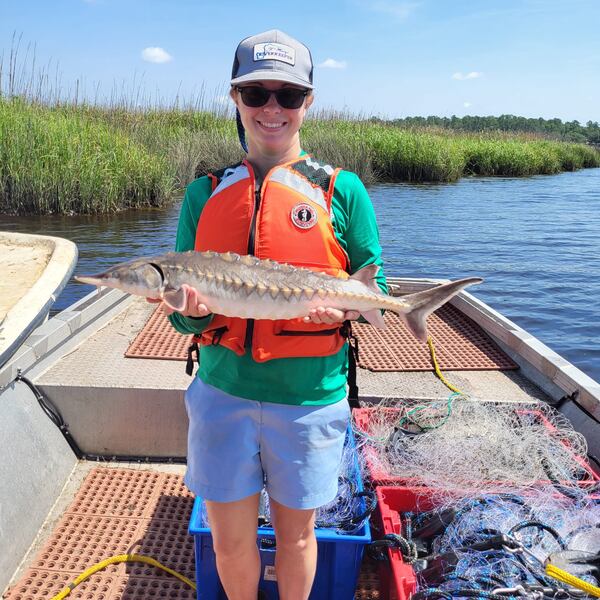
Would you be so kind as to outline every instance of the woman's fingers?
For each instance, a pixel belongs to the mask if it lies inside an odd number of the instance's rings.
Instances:
[[[182,312],[185,316],[198,317],[202,317],[207,316],[210,312],[206,306],[204,299],[195,288],[193,288],[185,284],[182,286],[186,294],[186,306]]]
[[[310,310],[308,316],[304,317],[304,322],[312,322],[316,324],[330,324],[339,323],[348,320],[354,320],[358,318],[360,313],[357,311],[345,311],[333,308],[318,307]]]

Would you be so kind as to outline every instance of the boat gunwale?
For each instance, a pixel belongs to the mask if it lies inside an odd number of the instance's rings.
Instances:
[[[502,347],[521,368],[531,367],[542,376],[533,382],[544,388],[545,392],[556,400],[556,389],[560,390],[561,396],[578,393],[577,402],[596,419],[600,419],[600,384],[566,359],[553,350],[533,335],[467,291],[463,291],[448,302],[475,322]],[[429,279],[390,277],[386,279],[392,287],[397,286],[405,293],[417,292],[448,281],[444,279]],[[544,379],[550,384],[544,386]]]
[[[52,306],[69,281],[76,267],[78,256],[78,250],[76,244],[69,240],[61,237],[10,232],[0,232],[0,240],[13,241],[15,246],[42,245],[50,249],[51,254],[40,276],[27,291],[14,305],[10,307],[0,323],[0,331],[11,340],[4,349],[0,351],[0,368],[10,360],[33,331],[45,321]]]

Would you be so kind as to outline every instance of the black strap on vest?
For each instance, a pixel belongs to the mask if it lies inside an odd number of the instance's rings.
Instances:
[[[359,389],[357,383],[357,366],[359,359],[359,345],[358,338],[352,332],[351,321],[345,321],[340,331],[343,336],[347,338],[348,342],[348,402],[351,409],[360,408],[359,399]]]

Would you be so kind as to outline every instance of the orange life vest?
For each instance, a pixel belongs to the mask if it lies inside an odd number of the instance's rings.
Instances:
[[[202,210],[196,232],[195,251],[235,252],[242,255],[252,254],[261,259],[268,259],[325,272],[335,276],[347,278],[350,265],[348,256],[336,238],[331,219],[331,202],[336,176],[340,170],[317,162],[309,156],[305,156],[272,168],[258,189],[251,165],[246,161],[210,175],[213,185],[213,192]],[[220,344],[241,355],[250,347],[254,361],[262,362],[276,358],[331,355],[339,351],[346,340],[340,330],[342,325],[304,323],[302,319],[280,320],[251,320],[214,315],[210,325],[201,335],[200,341],[203,345]]]

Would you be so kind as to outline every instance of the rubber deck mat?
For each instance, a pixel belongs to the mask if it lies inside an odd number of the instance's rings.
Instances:
[[[428,318],[428,331],[433,340],[438,363],[441,370],[499,370],[516,369],[517,365],[491,340],[479,326],[451,305],[446,304]],[[416,340],[396,315],[389,311],[385,313],[386,329],[381,330],[364,323],[353,323],[353,330],[359,341],[359,367],[373,371],[432,371],[433,367],[428,346]],[[128,357],[185,360],[192,336],[184,336],[174,330],[159,306],[124,354]]]
[[[142,358],[174,360],[186,360],[188,347],[191,343],[192,335],[182,335],[174,329],[160,306],[158,306],[152,313],[144,326],[137,335],[125,353],[126,358]]]
[[[517,369],[518,367],[491,339],[478,325],[450,304],[445,304],[427,319],[428,332],[433,341],[437,361],[441,370],[498,370]],[[353,330],[359,341],[359,367],[373,371],[434,371],[428,345],[416,340],[396,314],[387,311],[384,316],[386,329],[378,329],[367,324],[359,323],[353,324]]]
[[[193,538],[187,531],[193,504],[193,496],[186,488],[180,475],[141,470],[97,468],[88,474],[70,506],[66,509],[51,536],[19,581],[2,597],[8,600],[50,600],[84,571],[99,562],[115,555],[133,553],[151,557],[195,582],[194,546]],[[192,589],[176,578],[152,566],[140,563],[121,563],[107,568],[92,575],[69,594],[67,599],[106,600],[147,600],[155,598],[195,600],[196,595]],[[380,597],[376,566],[365,559],[356,591],[355,600],[376,600]]]

